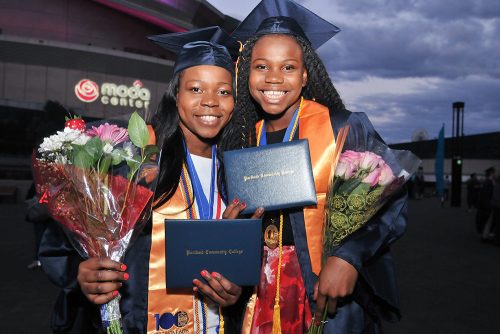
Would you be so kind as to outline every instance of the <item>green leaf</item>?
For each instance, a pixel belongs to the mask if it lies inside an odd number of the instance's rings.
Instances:
[[[361,182],[352,192],[354,194],[365,194],[369,191],[371,187],[370,184],[365,183]]]
[[[128,134],[130,139],[134,145],[140,148],[144,148],[148,144],[149,140],[149,134],[146,123],[140,116],[137,112],[133,112],[131,116],[129,121],[128,128]]]
[[[99,173],[104,174],[106,174],[108,171],[112,161],[112,157],[109,155],[105,155],[103,159],[101,159],[99,166]]]
[[[125,161],[126,154],[124,150],[119,148],[115,149],[114,149],[111,154],[112,162],[113,165],[117,165],[121,163],[124,159]]]
[[[77,167],[81,168],[86,169],[90,168],[93,165],[94,161],[92,156],[82,147],[78,149],[74,149],[73,164]]]
[[[357,178],[353,178],[355,179],[349,179],[344,182],[339,188],[339,193],[343,193],[350,194],[361,182],[361,180]]]
[[[102,153],[103,144],[99,137],[93,137],[84,145],[84,149],[92,159],[94,164],[95,163],[100,159]]]

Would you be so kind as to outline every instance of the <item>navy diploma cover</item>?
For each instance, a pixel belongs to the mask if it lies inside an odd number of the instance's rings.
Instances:
[[[247,205],[242,213],[253,213],[260,205],[267,211],[318,204],[316,194],[307,139],[303,139],[287,142],[224,152],[225,175],[229,202],[236,198]]]
[[[193,286],[192,280],[196,278],[204,281],[200,273],[204,269],[210,272],[216,271],[237,285],[258,285],[260,278],[262,242],[262,224],[261,219],[233,219],[210,220],[165,219],[165,234],[166,246],[165,250],[166,272],[166,288],[187,288]]]

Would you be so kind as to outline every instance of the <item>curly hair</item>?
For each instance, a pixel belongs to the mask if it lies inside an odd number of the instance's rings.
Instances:
[[[261,108],[253,98],[251,97],[248,84],[250,72],[250,62],[253,49],[255,45],[261,36],[253,36],[245,44],[237,63],[237,98],[233,114],[233,118],[228,126],[224,129],[224,135],[220,143],[223,150],[228,150],[242,148],[256,145],[255,126],[256,122],[263,117],[263,112]],[[334,86],[322,61],[318,55],[307,40],[299,36],[287,35],[293,37],[301,48],[303,53],[303,61],[308,74],[308,78],[306,86],[302,89],[302,96],[306,99],[313,100],[328,107],[331,110],[343,110],[345,107],[337,91]]]

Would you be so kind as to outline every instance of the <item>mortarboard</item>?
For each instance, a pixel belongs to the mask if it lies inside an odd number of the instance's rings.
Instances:
[[[148,38],[162,47],[178,55],[174,67],[174,73],[177,73],[187,68],[200,65],[212,65],[222,67],[234,74],[234,68],[233,61],[231,54],[235,55],[237,51],[237,45],[236,41],[217,26],[213,26],[206,28],[199,29],[178,33],[174,33],[150,36]]]
[[[289,34],[302,37],[309,41],[314,50],[318,48],[334,36],[340,29],[311,11],[300,5],[290,0],[262,0],[242,22],[231,35],[236,39],[244,43],[252,36],[260,36],[268,34]]]

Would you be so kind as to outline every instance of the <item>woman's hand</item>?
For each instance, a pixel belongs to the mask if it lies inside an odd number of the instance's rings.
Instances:
[[[194,278],[193,282],[194,286],[192,291],[201,293],[205,296],[209,298],[215,303],[223,307],[229,306],[235,304],[238,300],[242,292],[242,288],[228,280],[220,274],[215,272],[210,273],[204,269],[201,273],[202,277],[207,281],[207,285],[200,280]]]
[[[245,209],[246,205],[244,202],[240,202],[238,199],[234,199],[226,208],[223,213],[222,216],[223,219],[235,219],[240,215],[241,211]],[[264,208],[260,207],[259,206],[251,217],[253,219],[261,218],[264,213]]]
[[[206,281],[205,283],[198,279],[193,280],[194,287],[192,291],[201,293],[217,304],[223,307],[231,305],[237,302],[242,292],[242,288],[240,286],[236,285],[218,273],[214,272],[210,273],[204,269],[201,274]],[[237,219],[242,210],[246,207],[246,203],[240,202],[238,199],[234,199],[226,208],[222,215],[222,219]],[[253,219],[261,218],[265,210],[260,206],[251,217]]]
[[[78,273],[77,280],[80,286],[81,290],[88,300],[95,304],[103,304],[109,302],[118,295],[118,290],[122,285],[122,281],[129,279],[129,274],[124,272],[127,268],[126,265],[120,263],[107,258],[100,258],[94,257],[80,263]]]
[[[352,294],[358,277],[358,273],[355,267],[346,261],[338,257],[332,256],[327,259],[327,260],[319,275],[319,279],[314,288],[314,298],[316,301],[317,305],[314,317],[318,320],[322,320],[322,315],[325,307],[328,306],[328,313],[333,314],[336,310],[337,298],[341,297],[345,297]],[[324,304],[328,301],[328,305]]]

